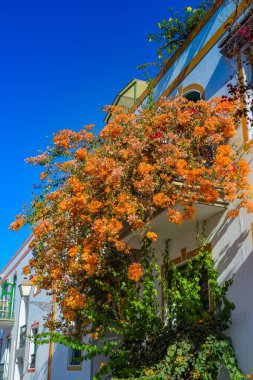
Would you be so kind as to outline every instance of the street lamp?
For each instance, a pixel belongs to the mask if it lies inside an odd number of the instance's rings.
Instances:
[[[20,291],[21,298],[25,298],[29,297],[31,291],[32,285],[32,284],[29,280],[25,278],[18,287],[19,287],[19,291]]]
[[[23,278],[25,279],[20,283],[19,288],[20,294],[22,299],[26,302],[30,304],[33,304],[40,308],[42,310],[48,312],[52,311],[52,302],[44,302],[30,301],[29,299],[30,291],[31,293],[32,283],[27,278]]]

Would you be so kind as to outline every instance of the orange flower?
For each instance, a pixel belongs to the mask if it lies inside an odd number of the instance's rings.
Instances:
[[[240,174],[246,177],[250,172],[250,168],[248,164],[245,159],[241,158],[243,159],[240,159],[238,163]]]
[[[178,211],[177,211],[170,209],[168,212],[168,217],[170,222],[177,224],[181,224],[183,222],[183,218],[182,214]]]
[[[87,207],[90,213],[96,213],[101,209],[102,205],[102,203],[98,201],[94,200],[93,200],[87,204]]]
[[[171,202],[171,200],[168,196],[163,193],[159,193],[155,195],[154,194],[153,200],[154,204],[159,207],[163,208],[168,207]]]
[[[154,232],[150,232],[150,231],[146,233],[146,237],[151,240],[156,241],[157,239],[157,234]]]
[[[27,276],[28,275],[30,270],[30,266],[28,265],[22,268],[22,270],[24,275]]]
[[[61,148],[68,149],[70,146],[70,137],[73,136],[74,133],[70,130],[67,130],[65,129],[56,134],[53,140],[55,144],[55,145]]]
[[[205,128],[203,127],[196,126],[194,129],[193,134],[193,135],[197,137],[201,137],[205,136],[206,132]]]
[[[116,248],[119,252],[124,251],[127,249],[126,243],[117,240],[115,243],[114,242]]]
[[[148,174],[149,172],[153,170],[153,166],[144,162],[143,162],[139,164],[138,171],[139,174],[142,175]]]
[[[82,161],[86,159],[87,158],[87,154],[88,152],[86,148],[82,148],[78,149],[75,153],[75,157],[80,160]]]
[[[12,223],[10,224],[9,229],[15,231],[19,230],[23,225],[24,223],[24,219],[21,217],[17,219]]]
[[[74,247],[71,247],[68,251],[70,257],[76,257],[78,253],[78,247],[76,246],[72,246]]]
[[[42,172],[40,175],[40,179],[43,181],[46,177],[47,179],[48,174],[46,172]]]
[[[233,209],[235,210],[230,210],[232,211],[228,212],[226,216],[229,218],[237,217],[239,215],[239,211],[237,209]]]
[[[86,271],[89,276],[92,276],[95,272],[98,266],[99,261],[99,257],[98,253],[90,253],[86,251],[84,251],[83,255],[82,253],[82,258],[85,262],[83,265],[83,267]]]
[[[46,198],[49,200],[55,200],[59,198],[61,194],[61,192],[62,191],[59,190],[55,191],[47,195]]]
[[[138,282],[143,274],[144,269],[143,268],[141,264],[137,263],[132,263],[128,268],[128,278],[136,282]]]
[[[99,337],[99,335],[96,331],[95,333],[91,333],[89,334],[92,339],[97,340]]]

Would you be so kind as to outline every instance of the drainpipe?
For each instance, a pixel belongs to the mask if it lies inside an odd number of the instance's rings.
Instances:
[[[50,341],[49,346],[49,350],[48,365],[47,380],[51,380],[52,370],[53,353],[54,349],[54,342]],[[55,319],[56,309],[56,297],[57,296],[53,295],[53,302],[52,319],[52,323]]]

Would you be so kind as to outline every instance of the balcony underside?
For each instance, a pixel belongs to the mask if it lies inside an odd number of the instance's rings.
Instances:
[[[0,317],[0,329],[5,329],[5,328],[13,326],[15,321],[14,319],[1,319]]]
[[[196,211],[195,217],[191,220],[185,221],[181,224],[175,224],[168,221],[167,211],[165,210],[159,211],[155,217],[152,220],[148,229],[158,234],[158,239],[155,245],[160,247],[164,245],[165,241],[168,239],[182,239],[187,232],[191,230],[195,230],[197,220],[200,224],[218,214],[222,215],[226,208],[226,204],[221,202],[218,204],[212,205],[203,203],[199,203],[195,205]],[[133,249],[138,249],[140,245],[142,238],[140,231],[133,231],[129,228],[127,231],[126,229],[123,237],[122,235],[124,241],[128,243]]]

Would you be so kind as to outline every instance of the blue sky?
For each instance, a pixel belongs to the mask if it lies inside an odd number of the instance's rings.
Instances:
[[[103,127],[104,113],[99,110],[105,104],[110,104],[117,93],[133,78],[145,79],[143,72],[135,70],[138,65],[155,59],[156,46],[147,42],[147,33],[156,31],[156,24],[168,16],[167,7],[181,7],[197,4],[197,0],[181,0],[177,3],[173,0],[130,0],[122,2],[114,0],[102,1],[80,0],[28,0],[9,0],[1,3],[0,22],[1,48],[0,73],[0,120],[2,145],[0,151],[2,166],[0,194],[0,268],[4,266],[30,233],[29,226],[16,233],[8,231],[8,227],[24,204],[30,201],[33,184],[39,181],[39,171],[25,163],[24,159],[37,153],[48,145],[54,132],[66,128],[78,130],[84,124],[95,123],[98,131]]]

